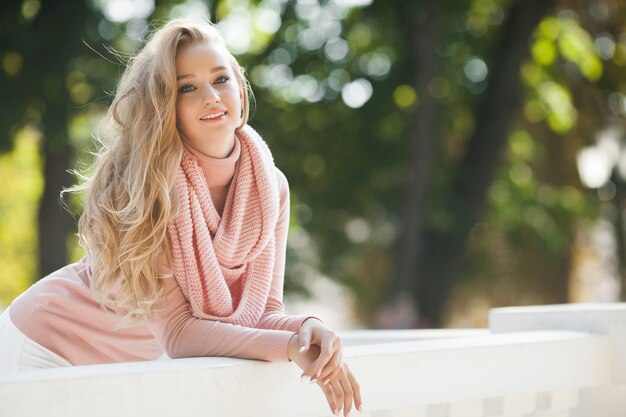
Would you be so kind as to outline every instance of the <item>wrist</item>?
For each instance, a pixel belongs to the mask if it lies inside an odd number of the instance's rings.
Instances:
[[[310,317],[305,318],[301,323],[300,327],[302,327],[305,323],[311,319],[313,319],[317,321],[321,324],[323,324],[323,323],[319,318],[312,316],[308,316]]]
[[[293,361],[298,352],[299,346],[299,338],[298,333],[294,333],[290,339],[288,343],[288,360]]]

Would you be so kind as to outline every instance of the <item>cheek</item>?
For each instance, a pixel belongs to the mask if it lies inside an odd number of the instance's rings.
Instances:
[[[231,101],[234,103],[242,104],[242,94],[240,90],[237,85],[233,85],[227,90],[227,94]]]
[[[185,121],[189,116],[189,105],[186,104],[184,100],[179,100],[176,104],[176,116],[177,122],[182,123],[186,122]]]

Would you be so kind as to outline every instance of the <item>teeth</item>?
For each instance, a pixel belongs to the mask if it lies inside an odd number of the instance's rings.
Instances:
[[[216,118],[221,116],[225,114],[225,112],[219,112],[221,113],[217,113],[205,116],[200,119],[205,120]]]

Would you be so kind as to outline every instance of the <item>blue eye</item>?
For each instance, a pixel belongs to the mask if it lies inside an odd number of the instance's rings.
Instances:
[[[221,76],[216,79],[215,83],[217,83],[219,84],[227,82],[229,79],[229,77],[225,76]]]
[[[179,92],[182,93],[186,93],[192,91],[196,89],[194,86],[190,85],[185,85],[180,88],[179,87]]]

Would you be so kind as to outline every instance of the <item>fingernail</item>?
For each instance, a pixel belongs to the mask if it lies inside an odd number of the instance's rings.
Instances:
[[[310,384],[313,384],[317,382],[317,380],[318,379],[314,378],[310,380]]]
[[[362,405],[359,405],[357,408],[360,413],[363,413],[363,410]]]
[[[322,370],[320,369],[316,374],[316,378],[319,378],[320,375]]]
[[[306,383],[304,382],[308,382],[309,378],[309,376],[307,375],[303,375],[301,378],[301,382]]]
[[[306,346],[302,346],[301,348],[300,346],[299,353],[303,353],[306,349]]]
[[[333,412],[335,416],[339,417],[339,411],[336,409],[334,409],[334,412]]]
[[[348,412],[345,417],[350,417],[351,416],[351,412]]]
[[[327,379],[323,381],[323,385],[327,385],[329,382],[329,380]]]

